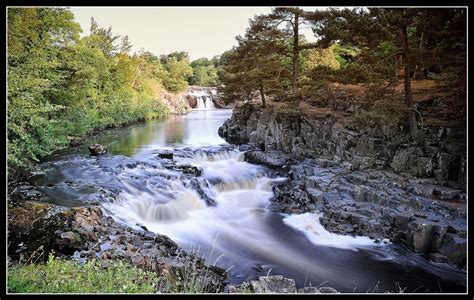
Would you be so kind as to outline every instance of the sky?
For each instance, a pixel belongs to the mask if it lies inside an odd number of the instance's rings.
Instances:
[[[112,27],[112,34],[123,36],[128,35],[130,41],[133,46],[132,52],[142,49],[152,52],[156,55],[167,54],[176,51],[184,51],[188,52],[191,60],[203,57],[211,58],[222,53],[237,44],[235,37],[240,34],[244,34],[250,19],[257,15],[271,13],[271,7],[70,7],[83,31],[82,36],[89,34],[91,16],[102,27]],[[310,28],[303,28],[299,31],[305,35],[308,41],[315,41]],[[321,9],[324,7],[300,7],[305,10]]]

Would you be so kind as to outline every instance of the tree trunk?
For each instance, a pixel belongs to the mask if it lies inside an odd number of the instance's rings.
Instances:
[[[265,108],[266,106],[266,101],[264,91],[264,87],[262,83],[260,86],[260,92],[262,104],[262,107]]]
[[[395,76],[398,78],[404,78],[404,55],[401,53],[395,56],[396,61],[395,68]]]
[[[416,130],[417,132],[413,99],[411,85],[410,69],[410,65],[408,59],[409,48],[407,30],[406,25],[400,29],[403,54],[404,68],[404,99],[406,104],[410,110],[409,115],[409,119],[410,133],[413,139],[416,137]]]
[[[414,79],[423,79],[424,75],[423,69],[420,64],[417,64],[414,71],[413,78]],[[427,41],[427,34],[424,32],[422,32],[421,36],[420,45],[419,43],[420,54],[424,55],[423,54],[422,52],[426,45]]]
[[[297,12],[296,11],[295,15],[293,27],[293,63],[293,75],[292,82],[293,92],[293,96],[297,97],[298,95],[298,87],[299,67],[298,63],[299,55],[299,23],[298,25],[299,19],[299,13]]]

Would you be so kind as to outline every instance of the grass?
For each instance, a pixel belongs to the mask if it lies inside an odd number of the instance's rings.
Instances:
[[[146,294],[153,293],[208,293],[212,291],[208,281],[208,272],[210,267],[200,271],[193,268],[188,269],[185,265],[182,271],[173,273],[171,269],[163,275],[159,275],[154,271],[141,269],[123,261],[107,261],[108,267],[103,266],[104,261],[100,259],[93,259],[81,264],[75,260],[67,260],[56,258],[50,253],[46,264],[38,264],[39,259],[35,256],[31,256],[28,260],[19,263],[9,264],[8,273],[8,293],[109,293],[113,294],[132,293]]]
[[[110,261],[108,268],[102,268],[102,260],[91,260],[83,264],[70,260],[62,260],[50,255],[46,264],[19,264],[10,266],[8,273],[8,292],[11,293],[152,293],[156,292],[159,279],[156,273],[145,271],[122,262]]]

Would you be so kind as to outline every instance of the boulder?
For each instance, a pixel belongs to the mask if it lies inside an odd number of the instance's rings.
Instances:
[[[253,151],[249,151],[245,152],[244,156],[246,161],[251,163],[262,164],[271,168],[276,169],[285,169],[292,165],[296,163],[291,157],[290,155],[286,155],[278,151],[263,151],[255,150]]]
[[[319,294],[321,293],[318,288],[314,287],[303,287],[305,288],[298,289],[298,293],[304,293]]]
[[[175,167],[177,168],[176,169],[181,171],[185,174],[188,174],[194,176],[201,176],[202,172],[203,171],[199,168],[195,166],[189,165],[179,165]]]
[[[169,151],[162,151],[164,152],[160,152],[157,156],[163,159],[173,159],[173,152]]]
[[[340,293],[337,290],[331,287],[320,287],[317,289],[321,292],[319,293]]]
[[[274,276],[263,276],[259,277],[259,280],[255,280],[250,282],[252,288],[255,293],[296,293],[297,291],[295,281],[292,279],[285,278],[279,274]]]
[[[104,146],[100,144],[92,144],[94,145],[90,145],[88,149],[89,149],[91,155],[96,156],[102,155],[106,153],[107,153],[107,148]]]
[[[410,246],[414,251],[426,253],[430,249],[430,245],[433,232],[434,224],[428,221],[420,219],[422,220],[416,220],[409,223],[407,227],[407,240],[408,246]]]
[[[444,255],[448,257],[451,262],[461,265],[465,264],[466,260],[466,256],[467,242],[465,238],[462,238],[455,234],[448,233],[444,235],[439,252]]]
[[[448,257],[440,253],[436,253],[438,252],[434,253],[430,253],[429,256],[429,257],[432,262],[439,263],[447,263],[448,261]]]

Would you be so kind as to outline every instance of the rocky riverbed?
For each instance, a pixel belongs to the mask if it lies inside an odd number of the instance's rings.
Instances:
[[[273,186],[272,209],[278,212],[292,213],[321,212],[320,222],[329,231],[342,234],[368,236],[378,241],[401,243],[413,251],[422,253],[431,261],[437,263],[448,263],[466,270],[466,207],[466,192],[464,183],[462,158],[444,151],[457,151],[462,143],[446,145],[450,137],[439,135],[437,143],[433,140],[420,146],[394,145],[395,141],[399,142],[405,138],[394,136],[387,140],[380,139],[376,142],[366,133],[351,131],[332,118],[309,119],[304,116],[264,111],[247,104],[234,110],[234,115],[219,128],[219,134],[229,142],[239,144],[248,149],[244,160],[270,167],[288,179]],[[422,157],[415,154],[424,152],[427,144],[431,145],[432,153]],[[387,155],[390,148],[393,155]]]
[[[237,108],[233,117],[218,130],[229,142],[240,145],[219,144],[219,139],[213,145],[154,147],[150,142],[135,155],[123,156],[120,148],[110,147],[104,155],[90,156],[87,146],[42,163],[29,183],[15,183],[10,186],[8,202],[8,252],[10,261],[17,261],[38,251],[80,261],[101,258],[105,269],[110,261],[118,260],[177,279],[190,271],[201,279],[207,292],[304,293],[348,292],[356,287],[367,289],[384,275],[383,291],[388,291],[394,282],[406,280],[407,273],[417,275],[422,281],[404,282],[415,291],[421,283],[430,292],[437,290],[439,283],[427,287],[439,277],[444,290],[462,291],[466,267],[466,192],[460,181],[450,185],[442,185],[437,177],[415,177],[409,173],[344,159],[337,155],[310,155],[310,145],[319,143],[309,139],[300,153],[292,148],[273,147],[256,139],[256,133],[251,131],[253,138],[249,140],[232,122],[241,111]],[[271,128],[277,136],[290,127],[280,115],[280,125]],[[425,258],[420,261],[417,254],[398,252],[399,245],[403,245]],[[192,245],[202,245],[203,254],[195,255]],[[312,241],[311,233],[324,235],[320,241]],[[243,138],[238,141],[232,139],[235,133]],[[219,118],[214,124],[219,127],[224,120]],[[333,255],[343,255],[348,258],[343,261]],[[204,117],[210,117],[209,111],[202,111]],[[363,270],[362,266],[369,266],[374,270]],[[308,286],[306,272],[311,272]],[[338,279],[347,272],[344,282]],[[350,236],[365,236],[354,240]],[[329,285],[320,284],[329,279]],[[297,219],[310,215],[306,220]]]

